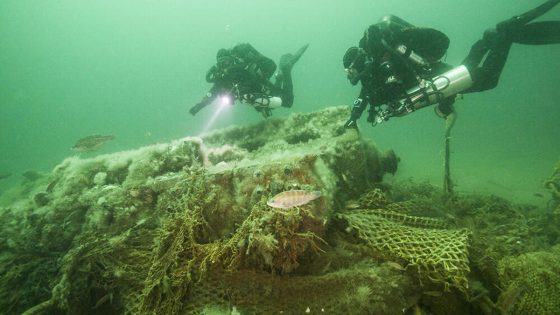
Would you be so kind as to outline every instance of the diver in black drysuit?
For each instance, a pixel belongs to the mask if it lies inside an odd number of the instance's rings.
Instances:
[[[217,63],[209,69],[206,75],[206,81],[214,84],[204,98],[198,103],[190,108],[189,112],[194,115],[203,108],[210,104],[219,96],[227,96],[232,104],[237,100],[251,105],[266,118],[270,116],[272,109],[280,107],[292,107],[294,98],[291,69],[308,47],[307,43],[294,54],[286,54],[281,56],[274,85],[270,80],[277,68],[273,60],[263,55],[248,43],[237,45],[231,49],[220,49],[216,55]]]
[[[350,47],[344,55],[343,62],[350,83],[354,85],[360,82],[362,87],[359,96],[354,103],[351,117],[345,125],[347,127],[356,127],[356,122],[368,105],[371,105],[367,121],[374,123],[381,106],[403,97],[408,89],[418,84],[419,80],[427,80],[453,67],[440,60],[445,54],[449,45],[449,40],[446,35],[434,29],[415,27],[400,18],[391,15],[383,18],[381,22],[370,26],[365,32],[358,47]],[[452,103],[454,99],[448,99],[445,103]],[[417,54],[422,53],[425,58]]]
[[[495,28],[486,31],[482,39],[476,42],[460,66],[454,68],[439,60],[444,56],[449,44],[447,36],[439,31],[427,28],[418,28],[394,16],[384,17],[382,21],[369,27],[360,41],[359,47],[350,47],[344,56],[343,63],[348,73],[348,78],[352,84],[362,83],[362,89],[352,108],[351,118],[343,126],[347,128],[356,128],[358,120],[369,103],[370,107],[368,121],[374,124],[383,122],[391,117],[402,116],[421,108],[434,104],[438,104],[435,108],[438,115],[445,117],[453,112],[453,105],[456,94],[485,91],[496,87],[513,43],[536,45],[560,43],[560,21],[531,22],[557,5],[560,0],[550,0],[532,10],[497,24]]]

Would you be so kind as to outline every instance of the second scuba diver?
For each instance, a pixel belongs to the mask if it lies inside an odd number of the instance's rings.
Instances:
[[[550,0],[530,11],[497,24],[495,28],[485,32],[483,38],[475,43],[467,56],[460,66],[454,68],[440,61],[449,47],[449,39],[445,34],[430,28],[418,28],[395,16],[384,17],[381,22],[370,26],[365,32],[359,43],[359,47],[350,47],[342,59],[350,83],[355,85],[360,81],[362,86],[360,94],[354,103],[350,117],[344,126],[348,128],[357,128],[357,121],[369,104],[368,122],[375,124],[385,121],[392,117],[402,116],[429,105],[438,104],[435,109],[438,116],[445,117],[453,112],[453,103],[457,94],[483,91],[496,87],[509,53],[512,44],[517,43],[533,45],[560,43],[560,21],[530,22],[556,6],[560,0]]]
[[[292,107],[294,98],[291,72],[292,68],[306,50],[309,44],[304,45],[294,54],[284,54],[280,59],[274,84],[270,80],[277,68],[274,61],[258,52],[251,44],[243,43],[229,49],[220,49],[216,55],[217,63],[209,69],[206,75],[206,81],[214,84],[200,102],[190,108],[189,112],[193,115],[210,104],[219,97],[224,97],[232,104],[237,100],[251,105],[266,118],[272,114],[272,109],[283,107]]]

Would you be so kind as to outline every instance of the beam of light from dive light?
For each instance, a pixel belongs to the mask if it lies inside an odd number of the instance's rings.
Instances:
[[[216,110],[214,112],[206,124],[203,130],[202,129],[202,133],[209,131],[222,111],[227,108],[234,103],[230,95],[225,94],[220,96],[219,96],[215,102],[217,106]]]

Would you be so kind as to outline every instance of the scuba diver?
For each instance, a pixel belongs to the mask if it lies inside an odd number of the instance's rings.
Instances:
[[[367,121],[374,125],[386,121],[390,118],[403,116],[416,110],[435,104],[435,113],[444,118],[454,112],[453,105],[457,93],[467,93],[484,91],[496,87],[513,43],[537,45],[560,43],[560,21],[530,22],[556,6],[560,0],[551,0],[525,13],[499,23],[492,29],[486,31],[482,39],[476,42],[460,66],[453,67],[441,61],[449,45],[449,37],[436,29],[415,27],[409,23],[395,16],[386,16],[378,23],[370,26],[365,32],[359,43],[359,47],[350,47],[342,58],[348,79],[353,86],[360,82],[362,86],[359,97],[355,100],[349,120],[344,124],[345,128],[357,128],[357,122],[369,103],[370,107]]]
[[[190,108],[189,112],[194,115],[220,96],[228,103],[232,104],[237,100],[251,105],[266,118],[272,114],[272,109],[282,107],[290,108],[293,104],[294,97],[291,70],[294,65],[306,50],[309,44],[304,45],[294,54],[284,54],[280,59],[274,85],[270,80],[277,68],[273,60],[263,55],[248,43],[237,45],[230,49],[220,49],[216,55],[217,63],[209,69],[206,75],[206,81],[214,84],[199,103]]]

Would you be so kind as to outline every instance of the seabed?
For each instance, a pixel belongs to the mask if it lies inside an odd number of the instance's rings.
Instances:
[[[398,152],[382,152],[357,132],[340,128],[350,111],[346,105],[312,113],[295,113],[285,119],[270,119],[254,125],[228,128],[201,135],[127,151],[87,158],[69,157],[47,174],[26,181],[1,197],[4,204],[0,209],[0,312],[7,314],[430,314],[554,314],[560,307],[560,249],[558,245],[560,216],[560,161],[545,184],[551,195],[548,209],[514,204],[496,196],[447,194],[428,184],[410,180],[387,183],[383,178],[398,171]],[[276,194],[289,189],[322,191],[322,197],[300,207],[281,209],[270,208],[265,202]]]

